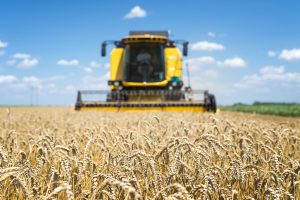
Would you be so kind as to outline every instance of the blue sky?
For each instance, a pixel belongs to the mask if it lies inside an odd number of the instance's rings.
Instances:
[[[173,39],[184,39],[190,42],[189,55],[184,61],[190,65],[192,87],[196,89],[207,89],[216,95],[218,104],[231,104],[237,102],[251,103],[255,101],[294,102],[300,102],[300,28],[299,24],[300,14],[300,2],[291,0],[263,1],[259,0],[245,1],[232,0],[228,1],[214,0],[209,1],[199,0],[184,1],[134,0],[112,0],[108,1],[92,0],[0,0],[0,105],[14,104],[67,105],[75,103],[76,91],[80,89],[107,89],[106,84],[109,76],[108,57],[104,58],[100,57],[100,45],[103,40],[110,39],[118,39],[127,35],[129,30],[169,30]]]

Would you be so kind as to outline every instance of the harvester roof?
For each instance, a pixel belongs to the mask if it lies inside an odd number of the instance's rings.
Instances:
[[[143,42],[147,41],[156,42],[166,43],[168,40],[168,31],[130,31],[128,36],[124,38],[123,38],[122,42],[126,44],[126,43],[139,42]]]

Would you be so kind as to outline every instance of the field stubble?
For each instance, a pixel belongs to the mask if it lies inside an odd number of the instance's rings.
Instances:
[[[296,118],[273,117],[236,113],[203,114],[181,113],[119,113],[75,112],[62,108],[0,108],[0,199],[7,199],[191,199],[300,199],[300,120]]]

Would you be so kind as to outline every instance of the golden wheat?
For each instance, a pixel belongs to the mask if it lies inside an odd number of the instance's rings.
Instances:
[[[235,113],[204,114],[182,113],[114,113],[88,112],[75,112],[62,108],[0,108],[0,199],[133,199],[220,199],[300,199],[300,119],[264,116]]]

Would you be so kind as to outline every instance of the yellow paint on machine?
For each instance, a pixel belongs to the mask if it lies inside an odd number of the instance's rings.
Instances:
[[[169,107],[81,107],[80,110],[85,111],[96,111],[111,112],[109,111],[115,112],[119,111],[124,112],[165,112],[205,112],[205,109],[206,108],[197,106],[193,107],[189,107],[171,106]]]
[[[127,82],[123,81],[124,79],[123,74],[124,60],[124,49],[122,48],[114,48],[111,53],[110,58],[110,80],[113,81],[118,80],[122,80],[125,87],[143,87],[160,86],[162,87],[167,85],[169,81],[171,81],[172,77],[182,77],[182,56],[180,50],[177,48],[165,48],[164,52],[165,56],[165,66],[166,76],[164,81],[158,82],[147,82],[143,83],[139,82]],[[115,86],[111,86],[112,89],[116,89]],[[149,40],[145,40],[145,42],[149,42]],[[138,42],[144,42],[142,41],[135,41]]]
[[[110,58],[110,80],[123,80],[123,75],[124,57],[124,49],[122,48],[114,48],[111,53]],[[111,86],[112,89],[115,89],[115,86]]]
[[[147,42],[148,43],[154,42],[155,43],[159,42],[160,43],[166,43],[168,39],[167,37],[163,36],[154,35],[150,35],[146,34],[147,35],[134,35],[125,37],[122,41],[126,44],[131,43]]]
[[[157,82],[149,82],[145,83],[137,82],[129,82],[123,81],[123,85],[128,87],[129,86],[142,86],[140,87],[147,86],[166,86],[168,82],[167,80],[163,80],[165,81]]]
[[[182,77],[182,61],[181,54],[178,48],[165,48],[165,58],[166,74],[166,78],[169,82],[170,81],[172,77],[176,76],[177,77]]]

